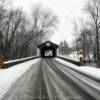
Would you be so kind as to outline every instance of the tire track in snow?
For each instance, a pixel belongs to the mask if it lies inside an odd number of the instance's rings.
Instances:
[[[39,62],[37,63],[32,65],[31,68],[30,68],[18,79],[17,80],[12,86],[9,90],[4,96],[1,100],[33,100],[33,96],[35,88],[35,83],[37,78],[37,74],[40,66],[39,67]]]
[[[96,98],[86,91],[84,90],[86,89],[82,89],[84,88],[80,86],[82,86],[80,81],[78,80],[76,79],[78,78],[73,77],[71,73],[67,70],[62,70],[62,68],[59,68],[62,66],[57,64],[57,62],[56,64],[54,60],[47,60],[48,65],[50,65],[50,66],[53,70],[53,72],[54,70],[57,75],[58,73],[58,75],[61,79],[65,81],[64,84],[66,84],[66,88],[67,86],[72,87],[73,91],[69,90],[65,90],[65,92],[68,91],[71,93],[71,100],[96,100]],[[81,99],[76,99],[73,97],[77,97]],[[65,88],[63,86],[62,84],[62,88]],[[72,94],[75,94],[76,92],[76,96]],[[62,82],[60,81],[59,81],[60,83]],[[66,97],[67,99],[67,94]],[[58,90],[59,92],[59,89]],[[69,96],[70,98],[70,95]]]

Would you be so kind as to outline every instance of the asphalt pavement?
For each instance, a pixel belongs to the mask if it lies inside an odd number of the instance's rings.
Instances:
[[[84,74],[79,73],[74,70],[70,69],[67,65],[64,65],[60,63],[54,59],[50,59],[50,58],[48,59],[41,59],[39,62],[34,64],[19,78],[17,80],[12,86],[7,93],[3,96],[2,100],[100,100],[100,91],[98,87],[100,87],[100,84],[94,80],[88,77],[83,75]]]

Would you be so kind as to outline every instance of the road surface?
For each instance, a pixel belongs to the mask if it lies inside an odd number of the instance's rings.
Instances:
[[[9,90],[4,96],[2,99],[3,100],[100,100],[100,82],[96,81],[77,72],[64,65],[60,63],[54,59],[42,59],[38,62],[40,63],[33,64],[30,69],[25,72],[12,86]]]

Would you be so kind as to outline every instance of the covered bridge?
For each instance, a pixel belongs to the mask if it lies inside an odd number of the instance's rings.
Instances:
[[[59,46],[58,45],[53,43],[51,41],[47,41],[43,43],[39,45],[38,45],[40,58],[41,57],[45,58],[50,57],[56,57],[57,55],[57,49]]]

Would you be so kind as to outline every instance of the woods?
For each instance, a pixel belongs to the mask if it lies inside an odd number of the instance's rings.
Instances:
[[[46,39],[48,39],[53,33],[57,25],[58,21],[57,17],[55,13],[49,9],[45,9],[45,8],[39,5],[37,5],[33,6],[32,11],[30,16],[29,16],[21,9],[15,9],[11,7],[10,9],[7,8],[8,4],[7,6],[6,1],[0,0],[0,53],[4,56],[6,60],[15,59],[16,59],[29,56],[36,55],[37,51],[36,52],[37,45]]]
[[[59,54],[62,55],[69,55],[71,53],[71,49],[66,41],[64,40],[65,41],[61,41],[59,45]]]
[[[73,25],[74,25],[74,29],[73,33],[74,32],[75,39],[74,43],[75,42],[76,51],[82,54],[83,54],[85,60],[90,60],[91,56],[90,58],[91,54],[93,56],[92,59],[93,59],[97,62],[95,63],[99,63],[100,61],[100,40],[99,42],[100,38],[100,29],[99,31],[100,27],[100,1],[98,0],[88,0],[84,6],[84,10],[83,10],[85,13],[87,17],[87,20],[86,17],[84,21],[83,19],[81,20],[75,21]]]

